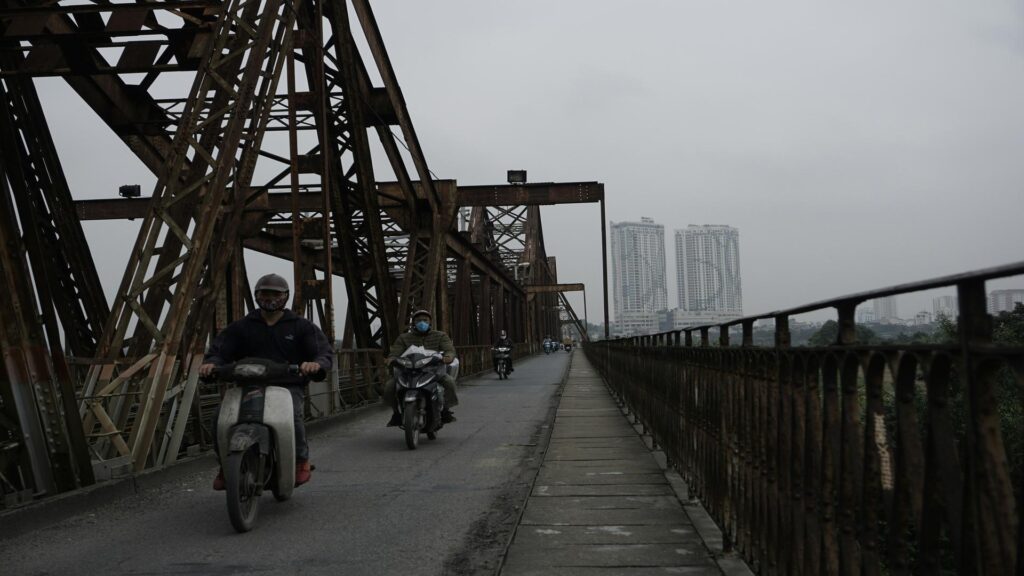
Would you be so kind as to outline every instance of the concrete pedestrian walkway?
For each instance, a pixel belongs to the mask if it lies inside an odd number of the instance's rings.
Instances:
[[[582,352],[575,352],[553,426],[550,444],[500,574],[504,576],[563,575],[570,576],[585,575],[722,574],[654,456],[617,406],[596,370],[592,368]]]

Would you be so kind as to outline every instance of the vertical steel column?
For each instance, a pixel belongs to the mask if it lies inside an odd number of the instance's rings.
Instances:
[[[327,72],[336,84],[343,88],[344,97],[329,118],[330,142],[334,155],[334,168],[331,179],[332,210],[350,305],[354,313],[353,328],[357,347],[364,348],[384,346],[398,335],[398,303],[389,272],[380,211],[367,134],[365,94],[361,92],[360,59],[351,31],[347,3],[341,0],[324,5],[333,33],[334,62],[339,67]],[[352,163],[347,169],[342,167],[343,155]]]
[[[1014,489],[1010,478],[1004,442],[1000,427],[996,393],[998,364],[991,358],[985,358],[977,349],[992,344],[992,319],[987,312],[987,298],[984,280],[970,280],[958,284],[960,347],[964,365],[963,386],[967,392],[969,423],[967,433],[966,483],[971,496],[967,502],[973,528],[969,548],[973,549],[974,568],[978,574],[988,575],[1005,574],[1009,568],[1024,560],[1017,557],[1017,543],[1013,536],[1020,527],[1015,508],[1006,504],[1014,501]]]
[[[72,353],[89,356],[94,353],[99,328],[107,310],[97,274],[80,225],[75,217],[70,194],[32,81],[27,78],[8,78],[0,82],[0,149],[5,151],[0,159],[4,213],[0,217],[10,236],[2,249],[19,251],[10,257],[9,272],[19,276],[11,279],[22,310],[6,322],[8,344],[14,347],[23,347],[35,398],[42,405],[42,423],[51,455],[56,489],[64,490],[93,482],[91,463],[79,416],[71,371],[64,354],[62,335]],[[3,57],[4,68],[11,64],[13,55]]]
[[[605,202],[602,196],[600,203],[601,232],[602,258],[603,303],[604,319],[604,337],[606,340],[610,338],[609,333],[610,328],[609,319],[608,279],[608,265],[606,229],[607,225],[605,211]]]
[[[492,329],[492,318],[494,307],[492,302],[491,277],[484,272],[481,276],[481,296],[479,314],[479,323],[482,343],[493,341],[496,331]]]
[[[32,325],[27,318],[35,315],[35,308],[30,289],[26,284],[29,274],[27,264],[23,259],[24,252],[16,233],[17,229],[3,162],[0,164],[0,279],[3,283],[6,304],[0,307],[0,342],[7,379],[25,450],[19,451],[21,464],[31,471],[32,487],[38,493],[55,492],[58,486],[53,469],[59,465],[50,461],[50,455],[55,449],[47,444],[56,438],[45,433],[40,410],[48,408],[44,399],[43,406],[37,404],[36,386],[44,383],[34,378],[31,364],[38,359],[31,348],[40,344],[26,341],[31,337],[26,332]],[[57,409],[57,405],[50,405],[50,409]]]

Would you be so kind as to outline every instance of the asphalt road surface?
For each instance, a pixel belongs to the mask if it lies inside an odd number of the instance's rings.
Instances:
[[[529,490],[530,471],[536,469],[569,355],[563,352],[520,361],[510,380],[500,382],[494,374],[462,382],[456,422],[445,427],[433,443],[422,436],[419,450],[408,451],[399,428],[384,428],[388,413],[380,406],[362,410],[310,431],[311,460],[316,467],[311,483],[297,489],[292,500],[281,504],[265,493],[256,527],[248,534],[236,534],[227,517],[224,493],[210,490],[217,463],[207,457],[188,474],[167,473],[167,481],[153,482],[149,488],[28,532],[0,539],[0,575],[280,574],[413,575],[492,573],[499,561]]]

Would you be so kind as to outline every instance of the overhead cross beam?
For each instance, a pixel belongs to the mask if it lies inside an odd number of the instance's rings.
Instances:
[[[571,284],[551,284],[543,285],[533,284],[525,286],[526,293],[561,293],[565,292],[582,291],[586,289],[583,283],[573,283]]]

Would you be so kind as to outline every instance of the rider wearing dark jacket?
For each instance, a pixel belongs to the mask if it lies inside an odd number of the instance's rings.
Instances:
[[[511,349],[513,348],[513,342],[507,335],[506,330],[501,330],[498,340],[495,342],[494,347],[507,347]],[[512,355],[510,350],[508,361],[509,371],[510,373],[514,371],[512,364]],[[495,371],[497,371],[497,356],[492,356]]]
[[[309,452],[303,422],[304,393],[311,376],[321,371],[328,371],[332,368],[334,352],[324,333],[313,323],[284,308],[289,292],[287,281],[279,275],[269,274],[259,279],[254,290],[259,308],[241,319],[230,324],[216,337],[205,356],[199,373],[204,376],[210,375],[216,366],[228,364],[247,358],[260,358],[283,364],[292,364],[300,366],[300,374],[282,379],[272,384],[287,388],[292,393],[296,452],[296,486],[310,480]],[[219,473],[214,483],[214,489],[223,489],[223,476]],[[214,428],[218,418],[214,414]]]

